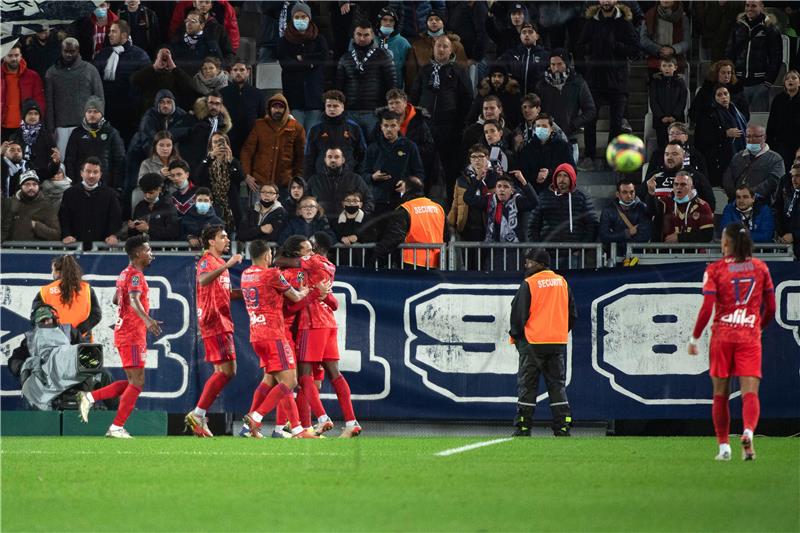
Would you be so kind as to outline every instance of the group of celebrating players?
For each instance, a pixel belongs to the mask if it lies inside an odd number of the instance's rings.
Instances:
[[[228,269],[242,262],[242,254],[235,254],[225,262],[222,256],[230,249],[230,240],[223,226],[207,226],[202,233],[203,253],[197,264],[197,316],[206,359],[215,369],[206,382],[196,407],[185,416],[185,424],[197,437],[212,437],[206,413],[225,386],[237,374],[231,299],[243,299],[249,316],[251,345],[265,374],[254,392],[250,409],[244,417],[241,437],[261,438],[265,415],[276,409],[276,424],[271,436],[277,438],[318,438],[335,427],[320,399],[319,390],[326,373],[335,391],[345,420],[345,427],[340,437],[356,437],[362,432],[353,410],[349,385],[339,370],[338,331],[334,314],[339,304],[331,292],[336,268],[325,256],[330,244],[326,235],[315,235],[314,246],[305,236],[293,236],[284,243],[277,258],[273,258],[272,249],[266,242],[258,240],[249,243],[252,265],[242,272],[240,289],[232,289]],[[115,328],[115,341],[127,378],[91,392],[79,394],[79,414],[86,423],[93,402],[119,396],[121,400],[117,415],[106,435],[118,438],[132,438],[123,427],[143,386],[147,332],[160,336],[160,324],[149,316],[148,288],[143,271],[154,260],[146,237],[140,236],[125,241],[130,265],[119,275],[114,303],[119,305],[119,316]],[[312,425],[312,412],[318,422]]]

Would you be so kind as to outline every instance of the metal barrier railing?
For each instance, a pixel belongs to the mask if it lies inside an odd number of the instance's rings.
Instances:
[[[657,264],[677,262],[714,261],[722,257],[720,243],[628,243],[628,257],[638,257],[639,264]],[[794,261],[792,246],[787,244],[765,243],[754,243],[753,254],[760,259],[767,261]]]
[[[449,243],[449,254],[448,270],[457,270],[519,271],[524,269],[525,254],[528,249],[535,248],[547,249],[550,254],[552,266],[558,269],[591,268],[598,268],[604,266],[603,245],[599,243],[564,243],[536,242],[498,243],[455,241]]]

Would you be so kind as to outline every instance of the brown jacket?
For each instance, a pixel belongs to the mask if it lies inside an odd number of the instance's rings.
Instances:
[[[405,85],[407,91],[411,87],[419,72],[423,67],[431,62],[433,55],[434,38],[423,32],[418,39],[413,42],[411,48],[408,53],[405,66]],[[445,34],[450,40],[452,44],[452,51],[455,55],[455,62],[466,69],[468,66],[468,60],[459,36],[449,32]]]
[[[14,197],[3,199],[2,212],[2,241],[59,241],[61,237],[60,227],[58,217],[58,207],[45,198],[40,191],[36,198],[30,201],[21,201],[22,191],[18,191]],[[31,225],[34,220],[36,222],[35,226]]]
[[[272,101],[278,100],[286,104],[286,112],[281,123],[277,123],[268,116],[256,121],[241,150],[241,162],[245,175],[253,176],[259,184],[276,184],[280,187],[287,187],[294,176],[302,176],[304,151],[306,135],[304,128],[292,117],[285,97],[279,93],[271,97],[267,102],[267,114]]]

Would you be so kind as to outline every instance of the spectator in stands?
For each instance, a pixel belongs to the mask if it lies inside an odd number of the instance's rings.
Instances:
[[[214,201],[215,211],[230,231],[235,231],[242,219],[239,197],[240,186],[244,178],[241,162],[233,156],[228,135],[216,131],[211,137],[208,144],[208,153],[195,172],[195,182],[200,187],[205,187],[211,190]]]
[[[186,137],[178,143],[184,158],[189,164],[191,168],[196,169],[206,154],[206,148],[213,133],[219,132],[227,134],[233,126],[230,115],[223,104],[222,95],[218,92],[213,92],[202,98],[198,98],[193,107],[195,121]]]
[[[413,83],[422,68],[430,63],[433,57],[435,41],[440,37],[446,36],[451,42],[451,53],[454,57],[455,63],[466,69],[468,65],[467,58],[459,36],[453,33],[445,33],[444,28],[444,14],[433,10],[426,18],[426,30],[412,40],[405,65],[405,86],[410,87]]]
[[[84,116],[83,112],[85,103],[90,96],[96,96],[102,98],[104,94],[102,82],[99,74],[92,64],[81,59],[77,40],[70,37],[62,40],[61,57],[45,74],[46,106],[45,123],[47,128],[54,136],[60,152],[64,154],[72,130],[82,123]]]
[[[235,60],[230,70],[231,82],[220,91],[225,105],[232,119],[232,127],[228,134],[230,138],[234,157],[240,158],[241,148],[257,119],[266,116],[266,101],[261,92],[247,81],[251,72],[251,67],[241,60]]]
[[[214,225],[224,225],[224,221],[217,215],[213,206],[213,198],[209,189],[204,187],[198,187],[196,190],[195,203],[181,219],[181,236],[187,240],[191,248],[198,249],[202,246],[199,238],[204,227]],[[231,232],[234,228],[225,228]]]
[[[696,124],[700,122],[707,111],[714,107],[715,93],[719,85],[723,86],[728,90],[731,100],[747,121],[750,115],[748,102],[743,93],[743,84],[736,76],[733,63],[728,60],[720,60],[710,66],[705,80],[694,96],[689,109],[689,118]]]
[[[666,59],[673,59],[677,69],[682,72],[686,67],[686,55],[689,51],[691,43],[691,30],[688,17],[683,10],[682,2],[678,0],[660,0],[657,5],[650,8],[645,14],[644,20],[639,29],[641,47],[647,55],[647,65],[651,74],[658,72],[662,61]]]
[[[714,224],[713,211],[707,202],[700,198],[696,193],[691,177],[688,172],[682,171],[677,174],[673,181],[673,193],[669,196],[656,196],[655,191],[649,184],[648,209],[656,214],[654,228],[660,228],[660,240],[666,243],[691,242],[711,242],[714,234]],[[652,236],[656,238],[656,229]]]
[[[138,46],[145,50],[152,61],[156,56],[157,48],[161,41],[161,30],[159,20],[155,12],[149,8],[142,5],[140,0],[126,0],[124,9],[120,9],[118,15],[120,20],[126,22],[130,29],[130,36],[132,41]]]
[[[190,168],[187,162],[183,160],[177,160],[171,162],[168,167],[169,171],[169,178],[175,191],[170,196],[172,202],[176,209],[179,218],[183,217],[194,205],[196,201],[197,187],[190,181]]]
[[[409,97],[411,103],[427,110],[431,116],[431,131],[434,141],[435,149],[444,168],[445,178],[445,189],[449,191],[460,169],[462,162],[462,147],[458,144],[472,100],[472,88],[467,71],[456,63],[452,50],[452,43],[446,35],[436,39],[433,52],[433,57],[428,65],[422,67],[410,88]]]
[[[180,238],[180,227],[175,207],[169,199],[162,196],[164,179],[160,173],[146,173],[139,181],[139,186],[143,194],[142,199],[134,207],[131,219],[127,221],[122,233],[126,238],[145,233],[154,241],[173,241]]]
[[[218,57],[210,56],[203,59],[200,69],[192,78],[192,85],[196,93],[202,96],[206,96],[212,92],[218,92],[228,86],[229,82],[229,77],[227,72],[222,69],[222,63]]]
[[[121,225],[121,211],[117,193],[101,182],[103,170],[102,161],[94,156],[89,156],[80,167],[81,183],[75,183],[64,192],[59,211],[59,221],[61,229],[61,239],[64,244],[82,242],[85,246],[95,241],[102,241],[111,246],[118,244],[116,233]]]
[[[566,163],[556,168],[551,180],[551,185],[539,195],[539,204],[530,220],[527,230],[527,240],[534,242],[596,242],[598,223],[591,197],[577,187],[577,177],[573,166]]]
[[[40,188],[44,196],[49,202],[53,204],[58,212],[64,192],[72,185],[72,180],[65,175],[65,167],[61,163],[57,172],[50,178],[40,182]]]
[[[501,175],[505,174],[517,168],[517,162],[515,156],[506,143],[506,139],[503,135],[503,129],[499,121],[495,120],[488,120],[483,123],[484,137],[481,142],[486,146],[489,151],[489,166],[496,174]]]
[[[533,93],[524,96],[522,100],[521,110],[522,114],[522,121],[514,130],[512,134],[512,142],[515,153],[519,153],[529,144],[537,139],[535,132],[535,122],[542,110],[541,100],[538,95]],[[564,132],[553,119],[552,127],[555,137],[565,142],[569,142]]]
[[[376,215],[395,209],[399,204],[401,198],[397,190],[400,181],[412,176],[417,178],[424,183],[425,176],[424,170],[417,146],[406,137],[400,136],[400,118],[396,113],[386,110],[379,115],[381,134],[368,148],[365,160],[363,179],[370,184],[375,205],[374,211]]]
[[[288,221],[288,215],[278,198],[278,187],[274,184],[263,184],[260,189],[260,197],[258,202],[253,205],[253,209],[248,211],[246,221],[242,222],[238,235],[241,240],[248,241],[260,239],[270,242],[277,242]]]
[[[351,245],[359,241],[357,235],[361,228],[369,218],[367,214],[363,209],[363,199],[362,194],[358,191],[351,191],[344,196],[341,203],[341,211],[337,217],[333,219],[332,228],[338,239],[342,243],[346,245]],[[361,254],[359,253],[357,262],[360,263]],[[356,264],[355,257],[353,263]]]
[[[469,126],[464,130],[460,160],[467,159],[464,155],[471,146],[477,143],[481,143],[484,134],[483,125],[486,121],[493,120],[497,120],[503,128],[503,138],[510,139],[512,135],[512,131],[507,127],[503,112],[503,106],[498,96],[490,95],[483,100],[482,112],[477,121]]]
[[[18,132],[12,137],[18,142],[22,149],[23,157],[27,162],[27,166],[35,170],[40,180],[44,181],[49,179],[58,171],[61,161],[61,156],[49,131],[43,127],[42,118],[38,103],[34,100],[28,99],[22,103],[22,113],[23,119]]]
[[[481,240],[485,242],[495,242],[506,243],[523,241],[525,236],[525,228],[520,222],[522,213],[530,211],[537,207],[538,198],[532,186],[526,179],[522,172],[517,169],[503,175],[497,175],[494,189],[492,193],[483,179],[476,179],[471,182],[464,193],[464,201],[469,207],[477,209],[485,214],[485,234]]]
[[[749,125],[746,131],[746,149],[735,153],[723,176],[723,186],[729,199],[735,198],[735,191],[740,185],[745,184],[750,186],[758,199],[770,202],[785,171],[782,157],[776,152],[772,150],[766,142],[766,132],[763,126]]]
[[[242,166],[245,173],[245,180],[252,194],[251,200],[256,201],[261,184],[274,183],[281,189],[286,189],[293,177],[302,175],[305,138],[305,130],[291,115],[286,98],[278,92],[267,100],[268,116],[257,120],[242,149]]]
[[[337,216],[336,212],[341,208],[343,199],[354,190],[358,192],[362,202],[360,206],[367,212],[371,212],[373,208],[373,203],[370,189],[360,175],[347,168],[345,157],[341,148],[333,146],[327,149],[325,153],[325,170],[310,177],[308,181],[308,189],[307,194],[315,197],[323,210],[333,219]]]
[[[106,116],[117,128],[126,144],[129,143],[138,126],[137,114],[131,111],[132,105],[138,102],[138,92],[133,92],[130,80],[132,74],[149,65],[150,59],[145,50],[131,43],[129,39],[130,29],[127,22],[117,20],[109,26],[107,41],[108,45],[101,49],[94,58],[94,64],[102,78],[107,111]]]
[[[43,77],[49,68],[53,66],[59,58],[61,53],[61,43],[67,35],[64,31],[54,29],[46,25],[42,25],[36,33],[23,37],[20,41],[23,47],[22,54],[26,61],[28,67]]]
[[[479,116],[486,97],[492,95],[498,97],[504,110],[505,126],[513,130],[522,120],[520,108],[522,95],[519,82],[509,76],[505,65],[498,61],[489,66],[489,76],[480,81],[470,112],[469,117],[474,118]]]
[[[707,164],[702,152],[689,143],[689,128],[688,124],[680,122],[673,122],[668,128],[667,132],[668,138],[668,143],[674,141],[680,142],[684,150],[684,161],[683,168],[695,172],[699,172],[708,177]],[[656,161],[654,157],[650,164],[651,168],[662,164],[660,160]]]
[[[358,123],[365,135],[369,136],[377,122],[374,109],[382,105],[386,92],[396,86],[395,68],[391,58],[386,50],[379,48],[374,42],[371,24],[366,21],[359,21],[353,31],[353,41],[350,50],[342,55],[338,62],[334,87],[343,92],[347,100],[349,117]]]
[[[530,23],[530,18],[528,9],[523,3],[517,2],[511,4],[507,4],[503,2],[494,2],[488,12],[488,18],[486,24],[486,28],[489,36],[496,45],[497,58],[501,56],[508,50],[513,48],[519,43],[521,30],[524,24]]]
[[[604,207],[600,217],[598,238],[603,244],[617,243],[617,257],[623,257],[627,255],[627,243],[645,243],[650,241],[652,232],[652,225],[651,216],[645,204],[637,197],[635,183],[629,178],[621,178],[616,185],[616,199],[613,205]]]
[[[283,194],[280,196],[282,204],[287,211],[289,219],[297,216],[298,206],[300,200],[307,195],[307,190],[308,188],[305,179],[299,176],[295,176],[291,180],[287,191],[285,188]]]
[[[64,161],[68,175],[76,175],[80,173],[81,162],[92,156],[99,158],[103,170],[104,184],[117,192],[121,193],[125,184],[125,151],[123,141],[118,131],[104,118],[105,112],[105,104],[101,98],[94,96],[87,99],[84,106],[84,119],[80,127],[75,129],[71,134],[68,142]]]
[[[725,51],[725,57],[734,61],[736,74],[744,86],[744,94],[752,111],[767,111],[769,106],[769,89],[775,83],[782,60],[782,40],[773,15],[764,12],[763,2],[759,0],[746,0],[745,11],[738,16]]]
[[[172,193],[175,189],[170,180],[170,174],[169,166],[171,162],[181,160],[180,154],[173,137],[168,131],[159,131],[154,135],[150,153],[150,157],[142,162],[139,168],[136,183],[138,184],[141,179],[144,175],[153,173],[161,176],[165,181],[162,185],[166,193]],[[133,192],[131,196],[131,210],[143,199],[141,187],[139,186]]]
[[[738,1],[726,1],[724,2],[690,2],[693,33],[700,36],[701,58],[705,60],[718,61],[725,58],[725,49],[737,17],[743,10],[744,2]]]
[[[177,67],[173,61],[171,51],[165,47],[159,49],[153,65],[143,68],[131,76],[131,83],[142,92],[142,101],[147,103],[149,110],[149,103],[153,101],[162,90],[170,91],[177,106],[183,109],[189,109],[194,103],[196,96],[192,83],[192,78],[182,69]],[[146,114],[147,109],[141,111]]]
[[[20,176],[28,169],[28,163],[23,156],[23,151],[21,143],[15,139],[3,142],[0,150],[0,154],[3,158],[1,170],[2,170],[2,198],[13,197],[19,189]]]
[[[19,44],[14,44],[7,54],[3,58],[0,72],[2,76],[2,89],[0,93],[0,115],[2,115],[2,140],[6,140],[16,133],[25,117],[22,108],[23,102],[31,98],[38,104],[40,111],[45,108],[45,98],[42,80],[38,73],[29,68],[21,53],[21,48]]]
[[[539,42],[540,36],[535,26],[529,22],[523,24],[519,34],[520,42],[514,47],[508,50],[497,60],[504,64],[510,77],[518,81],[523,95],[535,92],[536,86],[542,78],[548,66],[548,57],[549,53]]]
[[[770,243],[774,241],[775,227],[775,217],[767,202],[756,202],[755,194],[750,186],[742,185],[736,188],[735,200],[726,205],[719,223],[719,228],[724,228],[729,224],[736,222],[740,223],[749,230],[753,242]]]
[[[777,225],[778,243],[793,244],[795,259],[800,259],[800,163],[795,163],[791,169],[787,179],[783,180],[776,196],[775,207],[777,215]]]
[[[208,31],[224,37],[231,49],[231,53],[236,53],[240,45],[240,34],[235,10],[228,0],[194,0],[180,0],[174,8],[169,26],[169,36],[173,38],[180,34],[185,20],[194,9],[205,18]]]
[[[586,12],[586,22],[577,46],[576,56],[585,60],[586,80],[591,90],[598,112],[601,105],[609,105],[610,128],[608,137],[609,141],[622,132],[624,114],[628,98],[628,60],[636,58],[639,52],[639,42],[638,35],[632,23],[633,14],[629,6],[613,0],[600,0],[599,5],[590,6]],[[590,163],[596,156],[596,119],[587,123],[585,127],[585,155],[588,160],[581,166],[581,170],[592,170],[595,165]]]
[[[186,111],[178,106],[172,92],[166,89],[162,89],[155,96],[153,105],[142,116],[137,133],[132,140],[128,154],[131,163],[139,164],[151,151],[151,146],[155,136],[159,132],[169,132],[172,140],[177,144],[188,135],[192,125],[191,118]]]
[[[342,150],[347,168],[356,172],[360,172],[366,151],[366,142],[360,126],[354,121],[348,118],[345,113],[345,103],[346,99],[343,93],[337,90],[330,90],[322,94],[325,106],[321,121],[310,129],[307,134],[304,157],[303,176],[309,176],[324,171],[325,165],[325,155],[328,148],[335,146]]]
[[[552,117],[545,113],[540,113],[534,122],[534,134],[536,138],[522,148],[518,156],[519,164],[523,174],[530,177],[535,190],[540,193],[550,185],[555,169],[565,163],[574,166],[575,163],[572,158],[573,151],[569,143],[558,136],[555,131]]]
[[[676,74],[677,62],[674,56],[662,58],[660,62],[660,71],[652,76],[649,87],[649,106],[652,114],[653,126],[655,130],[659,149],[665,147],[668,140],[667,132],[669,125],[675,122],[684,122],[688,93],[687,87],[682,75]]]
[[[319,122],[322,113],[325,67],[329,51],[327,41],[311,18],[311,10],[307,3],[296,2],[291,11],[291,20],[279,41],[277,51],[280,64],[283,93],[286,97],[293,116],[306,131]]]
[[[108,33],[112,24],[118,20],[118,16],[109,9],[109,2],[104,1],[97,5],[94,11],[90,14],[80,19],[75,22],[75,35],[80,44],[80,53],[81,57],[88,61],[92,61],[102,48],[108,44]]]
[[[336,236],[332,230],[324,211],[317,202],[315,197],[311,196],[305,196],[298,202],[296,216],[289,218],[287,224],[281,233],[278,242],[281,244],[292,235],[303,235],[307,237],[311,237],[318,232],[323,232],[327,234],[333,242],[336,242]]]
[[[688,172],[693,180],[693,184],[700,198],[707,202],[713,211],[716,205],[713,189],[707,177],[698,170],[689,169],[684,166],[685,156],[685,150],[679,141],[670,141],[665,148],[663,155],[663,165],[654,165],[652,169],[648,167],[648,173],[640,187],[639,194],[640,198],[646,198],[649,190],[655,190],[656,196],[669,197],[673,191],[673,183],[676,176],[682,172]]]
[[[1,241],[58,241],[61,236],[58,220],[58,207],[47,200],[40,190],[40,182],[35,170],[28,170],[20,176],[20,188],[12,198],[2,198],[2,234]]]
[[[488,6],[486,2],[479,1],[453,3],[449,9],[447,27],[449,31],[459,36],[467,59],[470,77],[473,81],[470,86],[475,86],[477,81],[485,77],[486,73],[485,57],[488,40],[487,28]]]
[[[211,56],[216,57],[226,62],[233,59],[232,51],[228,50],[229,54],[223,49],[219,39],[226,37],[218,33],[205,31],[206,19],[199,11],[193,9],[188,12],[185,21],[185,31],[182,36],[176,37],[169,46],[174,63],[192,77],[198,72],[205,58]]]
[[[379,47],[388,51],[391,56],[395,66],[396,74],[397,86],[402,89],[405,85],[405,66],[411,45],[407,39],[400,34],[400,30],[398,26],[398,17],[396,12],[391,7],[387,6],[379,11],[377,19],[377,26],[375,32],[375,42]]]
[[[415,39],[422,32],[426,30],[428,20],[435,12],[440,20],[444,22],[447,10],[446,3],[440,0],[436,1],[424,1],[408,3],[402,3],[402,11],[399,12],[401,24],[401,32],[403,36],[409,39]]]
[[[537,84],[536,93],[541,99],[539,107],[552,116],[556,124],[563,128],[572,150],[573,160],[577,162],[579,153],[578,142],[578,132],[587,124],[596,118],[597,110],[590,90],[585,80],[569,63],[569,55],[565,49],[558,49],[551,52],[549,62],[549,69],[544,72],[544,78]],[[586,166],[592,160],[581,162],[581,166]],[[525,102],[523,98],[523,116],[525,113]]]
[[[723,174],[727,169],[734,154],[741,151],[745,148],[745,142],[746,118],[731,100],[729,91],[725,86],[719,86],[715,91],[714,104],[697,117],[695,132],[695,143],[699,152],[703,153],[707,161],[710,181],[713,186],[721,186]]]
[[[497,174],[489,167],[489,151],[483,144],[474,144],[469,151],[469,164],[465,168],[454,187],[452,205],[447,218],[448,223],[457,233],[460,240],[478,242],[484,240],[486,219],[485,210],[479,206],[472,206],[467,203],[464,196],[468,190],[474,190],[474,193],[485,196],[489,196],[494,193],[497,179]],[[471,186],[478,183],[481,185],[470,189]],[[474,258],[470,260],[474,265]]]
[[[785,166],[788,172],[792,164],[795,152],[800,146],[800,131],[797,130],[800,123],[800,73],[796,70],[789,70],[785,75],[783,83],[785,91],[775,96],[772,102],[766,129],[767,133],[767,141],[773,150],[780,154],[783,158]]]

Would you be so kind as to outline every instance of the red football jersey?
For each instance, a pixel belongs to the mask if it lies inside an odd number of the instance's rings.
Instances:
[[[333,310],[323,301],[316,299],[310,305],[298,313],[298,329],[336,328],[337,326]],[[301,268],[306,274],[306,286],[312,288],[321,281],[328,280],[333,282],[335,275],[336,267],[324,256],[318,254],[314,254],[309,258],[301,261]]]
[[[282,308],[284,298],[283,293],[290,289],[290,286],[280,271],[276,268],[268,268],[254,265],[246,269],[242,274],[241,287],[250,321],[250,343],[279,339],[285,339],[285,332]]]
[[[211,283],[205,286],[200,286],[200,276],[205,273],[213,271],[223,266],[225,261],[206,252],[200,259],[197,265],[197,305],[198,323],[202,338],[233,332],[233,323],[230,302],[230,277],[227,269]]]
[[[737,342],[759,342],[761,335],[761,308],[765,299],[774,288],[768,268],[764,262],[754,258],[738,263],[730,256],[709,265],[706,269],[703,281],[703,294],[715,294],[714,315],[712,329],[713,335],[723,335],[725,340]]]
[[[300,312],[290,312],[289,309],[290,302],[284,300],[283,310],[286,339],[292,342],[294,338],[296,330],[295,323],[297,322]],[[299,290],[301,285],[306,281],[306,273],[300,268],[285,268],[280,271],[292,288]]]
[[[147,329],[144,322],[136,313],[129,302],[129,294],[140,293],[140,301],[145,312],[149,315],[149,291],[144,274],[133,266],[129,265],[120,274],[117,280],[116,285],[118,308],[118,318],[115,325],[114,340],[116,346],[145,346]]]

